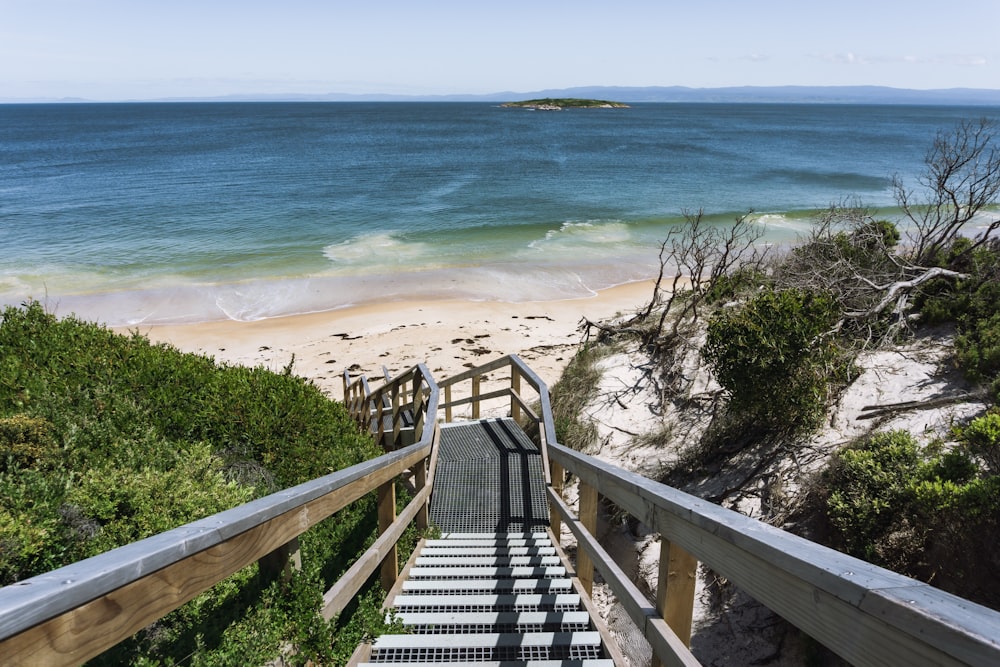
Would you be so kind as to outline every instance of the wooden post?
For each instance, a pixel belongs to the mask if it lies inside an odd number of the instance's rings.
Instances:
[[[390,528],[395,519],[396,500],[395,495],[394,480],[390,480],[378,487],[377,495],[378,511],[378,531],[380,535]],[[398,574],[398,557],[397,548],[394,544],[387,552],[381,566],[381,583],[385,591],[390,591],[394,585]]]
[[[385,449],[384,432],[384,394],[380,391],[368,399],[373,402],[375,408],[376,430],[376,441],[378,446]]]
[[[472,406],[472,419],[479,419],[480,413],[480,407],[478,398],[480,394],[480,376],[477,375],[472,377],[472,395],[473,399]]]
[[[596,537],[597,527],[598,491],[581,480],[579,487],[579,518],[585,529],[592,535]],[[594,570],[592,559],[582,548],[578,547],[576,559],[577,565],[577,576],[588,596],[592,595],[592,590],[594,575]]]
[[[426,412],[424,408],[424,403],[425,399],[423,385],[423,379],[421,375],[414,376],[411,409],[413,411],[414,433],[415,442],[421,438],[426,419]],[[417,380],[418,376],[421,380],[418,384]]]
[[[558,462],[550,461],[551,475],[551,485],[556,494],[562,496],[564,474],[562,466]],[[561,541],[560,537],[561,529],[561,516],[554,507],[550,507],[550,528],[558,545]]]
[[[400,427],[401,421],[399,417],[400,409],[399,395],[400,393],[399,384],[393,386],[392,397],[392,422],[393,426],[392,433],[392,450],[398,448]]]
[[[258,562],[258,571],[260,579],[266,584],[280,578],[284,583],[288,583],[294,571],[300,571],[302,567],[301,552],[298,538],[295,538],[261,558]]]
[[[682,642],[689,647],[690,641],[698,560],[680,547],[661,536],[661,546],[656,604],[657,609],[670,627]]]
[[[511,366],[511,389],[514,395],[511,398],[511,417],[515,423],[520,423],[521,415],[521,410],[519,402],[515,396],[520,397],[521,385],[521,375],[519,370],[513,363]]]
[[[447,385],[444,389],[445,413],[445,423],[451,423],[452,419],[451,394],[451,385]]]
[[[414,468],[414,484],[415,490],[418,494],[426,485],[428,459],[423,459],[418,462]],[[428,503],[425,502],[420,508],[416,516],[417,529],[426,530],[429,526]]]

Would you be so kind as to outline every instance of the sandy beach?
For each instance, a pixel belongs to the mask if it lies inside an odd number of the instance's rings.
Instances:
[[[519,355],[550,385],[556,381],[582,338],[578,328],[581,318],[604,319],[636,311],[647,303],[652,294],[653,281],[641,281],[603,290],[592,297],[567,300],[519,303],[451,300],[379,303],[320,313],[267,319],[251,322],[225,321],[137,328],[153,341],[169,343],[184,351],[206,354],[221,362],[282,370],[294,359],[293,373],[309,378],[335,399],[342,398],[342,373],[348,368],[378,379],[384,366],[393,375],[423,361],[437,378],[444,378],[511,352]]]

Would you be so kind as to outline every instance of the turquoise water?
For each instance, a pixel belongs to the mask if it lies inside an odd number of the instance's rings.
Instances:
[[[0,302],[42,299],[54,310],[117,324],[260,318],[333,309],[367,301],[446,296],[521,301],[577,296],[654,274],[658,244],[686,210],[702,209],[721,225],[752,208],[771,242],[784,242],[805,230],[814,211],[851,196],[892,214],[889,177],[896,172],[912,183],[936,131],[985,114],[1000,119],[1000,109],[902,106],[642,104],[629,109],[537,112],[480,104],[243,103],[239,104],[0,105]]]

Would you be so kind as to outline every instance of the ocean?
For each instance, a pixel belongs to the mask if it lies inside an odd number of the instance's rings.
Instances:
[[[136,103],[104,104],[0,105],[0,304],[41,301],[53,312],[119,325],[256,319],[336,309],[365,302],[448,297],[483,300],[534,301],[585,296],[605,287],[655,276],[659,244],[686,213],[702,209],[713,224],[726,224],[750,210],[769,243],[786,243],[805,233],[817,211],[850,198],[865,203],[891,219],[896,214],[889,181],[895,173],[914,186],[936,132],[984,115],[1000,120],[999,108],[753,104],[637,104],[628,109],[533,111],[477,103]]]

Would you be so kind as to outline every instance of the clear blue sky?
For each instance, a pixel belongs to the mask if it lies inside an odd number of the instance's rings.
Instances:
[[[362,93],[429,94],[519,92],[586,85],[718,87],[736,85],[882,85],[917,89],[963,87],[1000,89],[1000,0],[844,0],[814,3],[808,0],[505,0],[57,0],[0,0],[0,98],[81,97],[104,100],[248,93]]]

